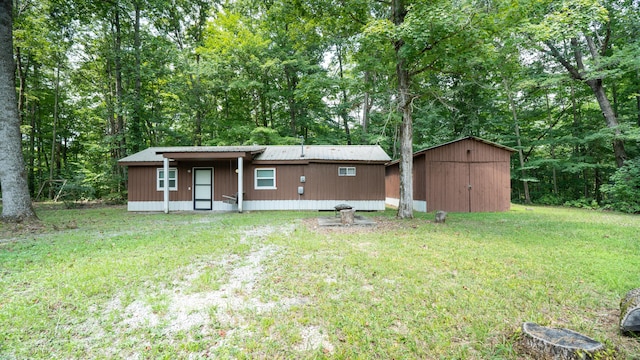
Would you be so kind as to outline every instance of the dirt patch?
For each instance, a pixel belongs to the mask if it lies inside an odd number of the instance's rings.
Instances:
[[[320,326],[310,326],[301,329],[300,333],[302,341],[295,346],[296,351],[311,351],[321,349],[325,353],[334,353],[334,348],[333,344],[329,341],[327,335]]]
[[[389,232],[404,228],[408,226],[417,226],[417,223],[413,225],[413,220],[405,221],[403,220],[391,219],[384,217],[373,217],[372,219],[375,223],[375,225],[369,226],[320,226],[317,218],[310,218],[302,220],[303,224],[310,230],[319,233],[333,234],[338,233],[370,233]]]
[[[37,221],[32,222],[12,223],[4,223],[0,222],[0,245],[17,241],[23,238],[27,234],[31,235],[54,231],[59,229],[49,225]]]
[[[342,227],[347,226],[375,226],[376,224],[375,220],[361,216],[356,215],[353,220],[353,224],[346,225],[342,223],[342,219],[337,217],[322,217],[317,219],[318,225],[323,226],[334,226],[332,227],[338,226]]]
[[[232,255],[219,259],[204,259],[180,270],[179,279],[158,286],[149,283],[148,288],[139,289],[136,296],[128,302],[124,302],[125,294],[121,294],[115,297],[102,309],[93,309],[97,321],[88,322],[82,325],[92,329],[86,329],[88,347],[94,335],[106,333],[101,324],[109,322],[122,332],[135,336],[141,329],[143,333],[148,329],[154,333],[160,333],[170,343],[188,334],[211,337],[211,345],[208,352],[226,344],[242,343],[245,339],[255,337],[253,324],[257,315],[286,311],[292,307],[308,305],[311,301],[305,297],[287,298],[277,298],[270,301],[261,299],[259,292],[260,283],[266,272],[265,262],[277,262],[280,250],[277,246],[264,244],[260,240],[273,233],[286,233],[295,229],[295,227],[256,226],[240,234],[240,241],[250,244],[253,250],[244,256]],[[310,351],[320,349],[327,354],[335,350],[329,341],[325,330],[321,326],[299,327],[302,340],[292,348],[297,351]],[[222,269],[226,275],[216,290],[193,292],[193,283],[208,268],[214,266]],[[142,354],[125,354],[121,344],[117,343],[108,351],[115,356],[135,357]]]

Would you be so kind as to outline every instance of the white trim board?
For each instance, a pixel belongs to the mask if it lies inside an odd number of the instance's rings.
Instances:
[[[413,204],[414,211],[423,212],[427,212],[427,202],[423,200],[415,200],[414,199]],[[388,205],[395,207],[399,207],[399,202],[400,202],[398,198],[393,198],[387,197],[384,202]]]
[[[339,204],[347,204],[351,206],[357,211],[381,211],[385,210],[385,205],[383,200],[346,200],[342,199],[340,200],[279,200],[251,201],[249,200],[244,202],[244,209],[249,210],[335,210],[335,206]]]

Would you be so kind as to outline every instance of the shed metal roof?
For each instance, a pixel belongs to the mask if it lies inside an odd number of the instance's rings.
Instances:
[[[273,145],[275,146],[228,146],[176,147],[152,147],[126,157],[118,161],[123,165],[138,163],[154,163],[163,161],[163,153],[196,153],[200,154],[207,153],[243,152],[258,153],[254,160],[263,161],[316,161],[353,161],[376,162],[386,162],[391,159],[379,145],[304,145],[304,156],[302,156],[303,150],[301,145],[283,146]]]

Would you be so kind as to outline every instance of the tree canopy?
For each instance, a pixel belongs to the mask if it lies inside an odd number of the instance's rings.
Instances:
[[[188,145],[292,144],[302,136],[306,144],[379,144],[395,159],[402,159],[406,182],[411,178],[411,152],[471,134],[518,149],[519,155],[512,158],[513,200],[548,204],[603,205],[616,202],[610,186],[622,176],[612,176],[631,159],[635,170],[640,148],[640,4],[636,0],[609,1],[582,0],[505,2],[501,1],[322,0],[304,1],[276,0],[116,0],[99,2],[82,0],[20,0],[13,9],[13,54],[16,65],[15,82],[22,145],[30,194],[40,199],[55,195],[59,179],[68,180],[70,197],[116,200],[124,197],[126,173],[115,161],[149,146]],[[411,191],[401,201],[400,217],[411,217]]]

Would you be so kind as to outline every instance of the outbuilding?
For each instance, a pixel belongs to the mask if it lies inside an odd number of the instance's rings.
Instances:
[[[152,147],[119,160],[120,165],[128,167],[128,211],[213,210],[227,211],[260,210],[333,210],[336,205],[346,203],[355,209],[368,211],[385,209],[385,164],[391,159],[380,146],[346,146],[309,145],[305,146],[244,146]]]
[[[413,154],[413,186],[414,210],[424,212],[441,210],[451,212],[485,212],[506,211],[510,209],[511,192],[510,161],[511,154],[517,150],[479,138],[470,136],[419,151]],[[399,161],[395,161],[388,164],[385,171],[386,203],[393,206],[399,206],[400,186]]]

